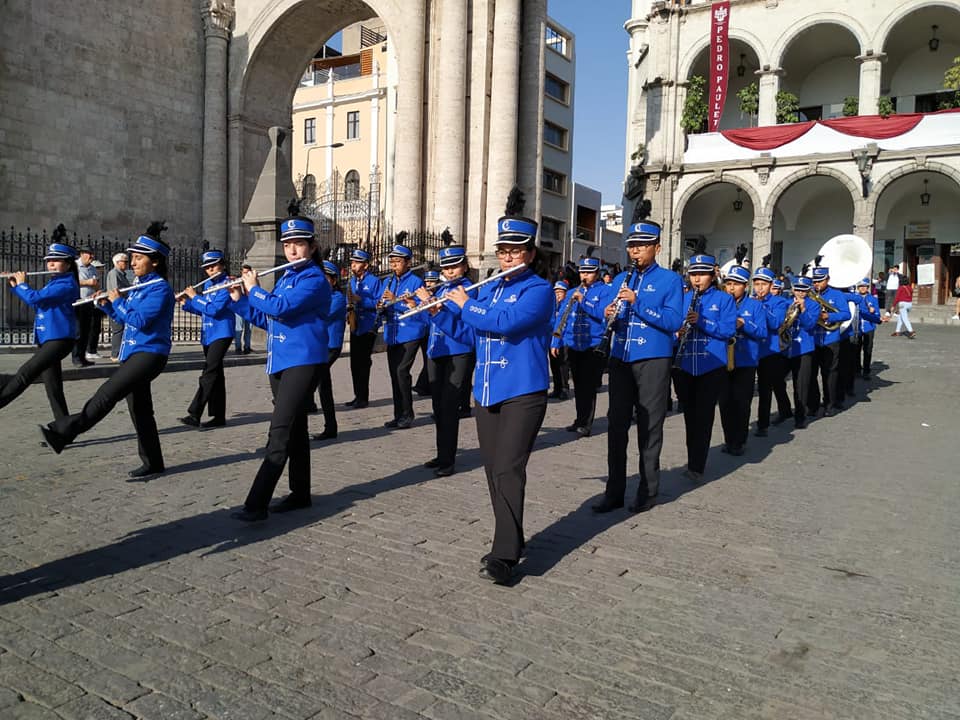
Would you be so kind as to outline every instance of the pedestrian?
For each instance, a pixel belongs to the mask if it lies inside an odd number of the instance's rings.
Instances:
[[[108,291],[129,287],[132,283],[132,279],[129,273],[129,258],[125,252],[115,254],[112,258],[113,268],[106,274],[106,287]],[[112,362],[118,362],[123,336],[123,324],[112,319],[109,319],[111,350],[110,358]]]
[[[958,274],[955,280],[952,290],[952,296],[956,299],[955,306],[955,313],[951,319],[954,320],[960,320],[960,274]]]
[[[74,346],[72,356],[72,362],[75,367],[82,367],[92,365],[94,361],[86,357],[91,331],[95,316],[98,323],[100,314],[93,303],[85,303],[77,306],[76,315],[78,330],[77,341]],[[79,247],[78,281],[80,289],[80,299],[91,298],[100,286],[97,269],[93,264],[94,256],[92,249],[86,246]]]
[[[915,339],[916,333],[913,329],[909,319],[909,311],[912,307],[913,289],[912,285],[906,277],[901,276],[899,279],[899,285],[894,300],[894,304],[898,312],[898,316],[896,330],[891,334],[894,336],[906,335],[910,340]],[[905,328],[905,333],[901,332]]]
[[[318,386],[320,405],[324,418],[324,428],[322,432],[311,436],[311,440],[320,440],[335,439],[338,434],[331,373],[332,366],[341,354],[346,323],[346,301],[344,293],[339,288],[340,269],[337,265],[325,259],[322,263],[322,269],[331,289],[330,308],[328,314],[328,361],[320,364]]]
[[[251,351],[251,339],[252,327],[250,321],[238,314],[234,314],[235,325],[234,330],[234,348],[235,354],[249,354]],[[253,270],[249,264],[245,263],[241,265],[241,271],[248,271]]]
[[[900,275],[898,266],[891,266],[888,271],[885,286],[885,305],[886,311],[884,315],[889,318],[893,314],[897,313],[898,309],[895,298],[900,285],[903,280]]]

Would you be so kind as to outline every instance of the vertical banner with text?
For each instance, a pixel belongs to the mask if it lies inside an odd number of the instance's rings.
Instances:
[[[729,0],[723,0],[712,3],[711,10],[710,76],[708,107],[708,132],[714,132],[718,130],[726,98],[729,69],[729,44],[728,37],[730,10]]]

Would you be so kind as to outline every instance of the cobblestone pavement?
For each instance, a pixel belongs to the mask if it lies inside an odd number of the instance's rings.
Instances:
[[[314,506],[251,528],[228,518],[246,494],[264,442],[271,401],[262,366],[229,369],[229,427],[201,432],[177,425],[197,381],[197,372],[164,372],[153,389],[169,473],[148,482],[127,482],[126,471],[138,464],[129,417],[122,406],[59,457],[40,445],[37,424],[48,420],[49,408],[39,385],[3,411],[0,553],[0,718],[214,718],[527,719],[960,718],[960,579],[956,409],[960,404],[957,329],[929,326],[913,341],[878,333],[875,380],[860,387],[861,402],[796,434],[784,425],[751,442],[742,459],[719,454],[717,425],[705,484],[691,485],[679,478],[684,455],[682,417],[667,418],[662,504],[647,514],[591,515],[588,503],[603,487],[606,451],[604,390],[593,437],[576,440],[562,429],[573,417],[573,401],[551,402],[530,466],[525,525],[529,540],[522,574],[512,587],[495,587],[476,577],[477,562],[491,540],[492,518],[472,420],[463,424],[458,474],[438,481],[420,465],[434,454],[428,400],[417,400],[414,429],[390,432],[381,427],[390,410],[384,355],[376,356],[374,402],[365,410],[339,412],[340,438],[313,448]],[[70,407],[79,407],[101,380],[67,382]],[[339,402],[350,398],[348,363],[333,366]]]

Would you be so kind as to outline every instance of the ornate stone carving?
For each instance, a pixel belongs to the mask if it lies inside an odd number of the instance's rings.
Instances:
[[[206,0],[200,14],[203,18],[205,34],[225,37],[229,36],[235,15],[234,0]]]
[[[769,166],[758,166],[756,170],[760,183],[763,186],[767,185],[769,179],[771,167]]]

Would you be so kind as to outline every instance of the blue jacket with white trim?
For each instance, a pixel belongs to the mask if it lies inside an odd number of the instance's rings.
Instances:
[[[632,273],[630,269],[620,273],[609,287],[610,293],[608,300],[613,303],[625,278],[630,277],[629,287],[638,294],[635,302],[623,308],[614,325],[615,332],[611,345],[610,357],[626,362],[673,356],[674,335],[682,326],[684,318],[682,280],[676,272],[660,267],[655,261],[641,273]]]
[[[882,321],[879,308],[879,304],[876,298],[869,293],[862,295],[858,294],[860,309],[860,334],[867,334],[873,332]]]
[[[377,303],[382,295],[381,282],[374,274],[366,272],[360,280],[352,275],[349,280],[351,292],[354,298],[354,308],[357,321],[355,336],[377,331]]]
[[[206,347],[215,341],[226,338],[234,339],[235,331],[235,318],[228,289],[223,289],[207,295],[199,294],[192,298],[188,298],[182,305],[182,309],[189,313],[201,316],[201,346]],[[222,273],[208,280],[202,285],[202,291],[226,282],[226,274]]]
[[[427,352],[429,358],[435,358],[474,353],[476,344],[474,328],[462,321],[456,304],[449,301],[440,305],[439,313],[430,316],[429,311],[424,311],[430,324],[430,331]],[[444,297],[453,287],[470,285],[469,277],[462,277],[450,283],[444,283],[443,288],[435,294],[435,298]],[[469,297],[476,299],[478,290],[468,292]]]
[[[98,307],[116,322],[124,325],[122,344],[119,355],[121,363],[136,353],[145,352],[169,356],[171,345],[172,325],[175,305],[174,294],[168,282],[159,282],[140,288],[136,287],[161,277],[155,273],[150,273],[136,279],[132,290],[114,302],[107,302]]]
[[[768,334],[768,340],[760,343],[759,352],[759,359],[763,359],[769,356],[783,353],[780,348],[779,330],[784,321],[786,313],[792,303],[787,297],[769,294],[762,300],[757,300],[765,314]]]
[[[395,345],[417,340],[425,336],[427,332],[427,323],[420,313],[402,320],[398,317],[410,309],[405,302],[398,302],[383,310],[384,322],[384,340],[387,345]],[[409,270],[399,278],[394,274],[381,283],[380,288],[381,297],[386,290],[390,290],[397,297],[408,293],[412,295],[418,288],[423,286],[422,279]]]
[[[734,351],[735,367],[756,367],[759,361],[761,345],[765,345],[768,337],[767,313],[760,302],[756,299],[744,296],[739,303],[735,303],[736,317],[743,320],[743,326],[736,329],[736,341]]]
[[[684,346],[678,351],[677,360],[680,369],[694,376],[699,376],[725,366],[727,362],[727,343],[736,333],[736,305],[732,296],[712,286],[700,295],[697,321],[687,331],[687,336],[682,342]],[[691,291],[684,298],[684,318],[689,311],[695,292]]]
[[[333,350],[342,348],[346,324],[346,295],[338,289],[331,292],[328,333],[328,349]]]
[[[818,304],[808,297],[804,302],[804,310],[799,316],[791,328],[790,333],[792,340],[787,352],[789,359],[813,352],[815,348],[814,330],[818,327],[817,323],[819,316],[820,308]]]
[[[834,307],[837,312],[827,313],[827,321],[831,323],[851,319],[851,314],[848,307],[846,293],[828,286],[821,295],[822,299]],[[838,343],[841,337],[841,329],[829,331],[818,325],[814,329],[815,346],[819,347]]]
[[[71,304],[79,298],[79,285],[72,272],[57,274],[41,289],[33,289],[25,282],[12,287],[11,291],[25,303],[36,310],[34,325],[35,342],[38,346],[50,340],[78,338],[78,331],[75,310]]]
[[[582,292],[583,298],[571,309],[562,337],[551,336],[551,348],[558,348],[565,346],[577,351],[582,351],[596,347],[602,340],[606,325],[604,314],[605,309],[611,300],[611,289],[601,282],[594,282],[589,288],[577,287],[568,293],[557,319],[554,323],[554,333],[558,328],[560,319],[567,310],[577,292]]]

